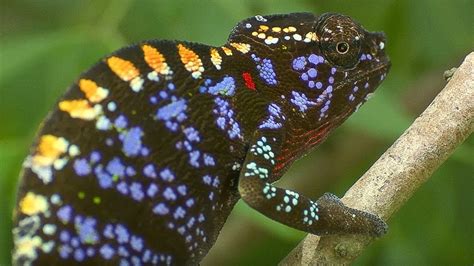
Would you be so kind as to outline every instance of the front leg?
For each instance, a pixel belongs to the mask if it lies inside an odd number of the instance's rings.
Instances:
[[[272,175],[275,164],[275,159],[280,151],[282,140],[281,132],[269,130],[264,130],[256,132],[240,173],[238,189],[242,198],[248,205],[270,218],[293,228],[314,234],[320,235],[344,233],[349,234],[365,234],[379,236],[387,232],[387,226],[384,221],[372,214],[347,207],[334,195],[326,193],[315,202],[293,191],[276,187],[271,184],[276,179]]]

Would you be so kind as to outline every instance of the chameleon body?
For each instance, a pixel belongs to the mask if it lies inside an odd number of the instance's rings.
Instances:
[[[177,41],[147,41],[120,50],[106,57],[82,75],[59,100],[43,124],[29,155],[25,160],[14,217],[14,239],[13,262],[20,265],[61,265],[82,263],[102,265],[197,264],[212,246],[233,206],[241,198],[250,206],[265,215],[286,225],[314,234],[353,233],[380,235],[386,231],[386,224],[374,215],[345,207],[336,196],[326,194],[315,202],[296,192],[275,187],[272,183],[282,176],[291,163],[323,141],[329,133],[358,108],[384,79],[390,64],[384,50],[385,39],[382,33],[369,33],[350,18],[339,14],[324,14],[295,13],[283,15],[257,16],[241,21],[231,33],[227,43],[220,47]]]

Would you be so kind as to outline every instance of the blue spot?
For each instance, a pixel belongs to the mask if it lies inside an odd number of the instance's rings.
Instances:
[[[143,240],[141,238],[134,236],[132,236],[131,239],[130,244],[134,250],[135,250],[139,252],[143,249]]]
[[[306,58],[303,56],[299,57],[297,57],[297,58],[293,60],[293,69],[296,70],[303,70],[305,68],[306,62]]]
[[[114,176],[118,176],[121,177],[125,175],[125,167],[122,163],[120,159],[118,157],[114,157],[107,165],[106,168],[107,172]]]
[[[270,115],[268,117],[259,127],[261,129],[265,128],[272,129],[277,129],[282,127],[282,121],[286,119],[285,118],[281,112],[281,108],[277,105],[272,103],[268,107],[268,111]]]
[[[113,239],[115,237],[113,233],[113,226],[110,224],[108,224],[104,227],[103,234],[106,238]]]
[[[301,112],[304,112],[311,106],[317,105],[315,104],[317,103],[309,100],[308,99],[304,93],[300,93],[296,91],[292,91],[292,97],[290,100],[294,105],[298,107]]]
[[[74,161],[74,165],[73,165],[75,172],[78,176],[85,176],[91,173],[91,168],[89,164],[86,159],[81,158]]]
[[[189,153],[189,162],[191,165],[195,167],[199,167],[199,163],[198,160],[200,156],[200,152],[196,150],[195,150]]]
[[[98,165],[94,170],[95,173],[99,181],[99,185],[103,188],[109,188],[112,186],[113,182],[112,176],[104,171],[102,165]]]
[[[317,77],[317,70],[314,68],[310,68],[307,73],[308,73],[309,77],[313,78]]]
[[[84,250],[80,249],[76,249],[74,253],[74,259],[77,261],[81,262],[83,261],[85,257],[85,253]]]
[[[133,167],[129,166],[127,166],[125,171],[126,171],[127,176],[134,176],[136,173],[135,169]]]
[[[195,202],[193,198],[191,198],[186,201],[186,206],[190,208],[191,207],[193,206]]]
[[[171,188],[167,187],[163,193],[164,198],[168,200],[173,200],[173,201],[177,199],[177,196],[176,195]]]
[[[213,95],[217,95],[234,96],[236,87],[234,78],[233,78],[229,76],[225,76],[222,80],[222,81],[218,82],[213,86],[209,86],[212,82],[211,80],[207,79],[204,85],[206,86],[200,86],[200,92],[203,93],[208,93]]]
[[[65,243],[70,241],[70,237],[71,237],[69,232],[65,230],[62,230],[60,233],[59,238],[61,242]]]
[[[169,209],[164,203],[160,203],[156,205],[153,209],[153,213],[160,215],[165,215],[169,213]]]
[[[263,60],[254,54],[250,55],[254,61],[257,65],[257,69],[262,80],[268,85],[269,85],[273,86],[277,84],[276,75],[271,59],[265,58]]]
[[[235,120],[233,116],[235,112],[230,108],[230,104],[225,100],[218,97],[214,101],[216,106],[212,112],[217,116],[216,121],[217,126],[221,129],[228,132],[227,133],[230,139],[242,138],[239,124]]]
[[[126,128],[128,123],[126,118],[124,117],[126,116],[121,115],[115,119],[114,123],[115,127],[119,128],[117,129],[122,129]]]
[[[122,224],[117,224],[115,227],[115,233],[117,236],[117,241],[120,243],[126,243],[129,241],[129,237],[130,237],[129,233],[125,226],[121,225]]]
[[[194,128],[192,127],[188,127],[183,130],[183,132],[188,140],[191,142],[199,142],[200,140],[199,132]]]
[[[59,247],[59,249],[60,257],[64,259],[68,258],[72,251],[71,247],[68,245],[63,245]]]
[[[211,185],[212,180],[211,176],[207,175],[205,175],[204,177],[203,175],[203,179],[202,177],[204,183],[208,185]]]
[[[91,163],[95,163],[101,160],[101,156],[99,152],[97,151],[93,151],[92,153],[91,151],[90,157],[90,161]]]
[[[122,194],[127,195],[129,191],[128,189],[128,185],[124,182],[123,181],[119,183],[118,183],[116,187],[118,191]]]
[[[122,257],[128,257],[130,255],[127,249],[123,246],[119,246],[117,250],[117,253]],[[129,263],[127,261],[123,260],[123,262]],[[121,264],[122,266],[122,261]]]
[[[181,185],[177,187],[177,191],[182,195],[185,196],[187,192],[187,188],[186,185]]]
[[[114,255],[115,252],[113,248],[111,248],[109,244],[105,244],[100,248],[100,252],[103,258],[107,260],[111,259]]]
[[[143,172],[146,177],[153,178],[153,179],[157,177],[157,176],[154,165],[152,164],[148,164],[144,167]]]
[[[123,143],[122,150],[126,156],[131,157],[137,156],[142,148],[142,141],[141,139],[144,134],[143,133],[142,129],[138,127],[133,127],[127,132],[121,133],[119,137]]]
[[[174,97],[172,102],[158,109],[156,115],[156,119],[160,120],[165,122],[166,127],[172,131],[177,131],[179,123],[183,122],[187,117],[185,113],[187,106],[186,101],[182,98],[178,100]]]
[[[64,205],[66,206],[62,206],[59,210],[58,208],[57,214],[58,218],[64,223],[68,223],[71,219],[72,211],[72,207],[69,205]]]
[[[174,218],[176,219],[180,219],[185,217],[186,212],[180,205],[175,211],[173,215]]]
[[[208,166],[215,166],[215,162],[214,158],[210,155],[206,153],[202,156],[204,156],[204,164]]]
[[[75,227],[78,233],[79,238],[82,243],[85,244],[93,244],[98,242],[99,241],[99,237],[97,232],[95,228],[96,224],[96,220],[95,219],[91,217],[87,217],[84,219],[80,218],[82,217],[77,216],[75,220]]]
[[[132,198],[138,201],[140,201],[143,199],[144,195],[141,184],[136,182],[133,182],[130,187],[130,190]]]
[[[160,172],[160,176],[163,181],[172,182],[175,178],[175,177],[171,171],[168,169],[170,168],[166,168],[164,169]]]
[[[147,190],[147,195],[150,197],[154,197],[158,191],[158,188],[156,184],[150,184]]]

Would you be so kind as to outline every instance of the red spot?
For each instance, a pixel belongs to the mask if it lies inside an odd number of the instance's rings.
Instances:
[[[255,90],[256,89],[255,84],[250,73],[246,72],[245,71],[242,75],[243,78],[245,82],[246,87],[251,90]]]

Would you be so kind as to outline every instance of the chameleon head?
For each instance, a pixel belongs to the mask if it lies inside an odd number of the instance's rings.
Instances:
[[[276,72],[274,80],[263,79],[269,89],[262,92],[267,97],[279,101],[284,100],[289,108],[287,116],[295,116],[293,120],[300,118],[305,119],[312,116],[318,121],[324,122],[333,118],[345,118],[362,104],[386,76],[390,66],[390,62],[385,52],[386,41],[383,33],[372,33],[367,31],[359,24],[347,16],[334,13],[327,13],[317,16],[310,13],[293,13],[291,14],[264,16],[256,16],[243,21],[237,25],[229,38],[229,42],[242,42],[249,43],[252,48],[252,52],[259,56],[260,63],[266,60],[271,67]],[[312,126],[318,126],[322,123],[316,123]],[[252,58],[257,57],[252,53]]]

